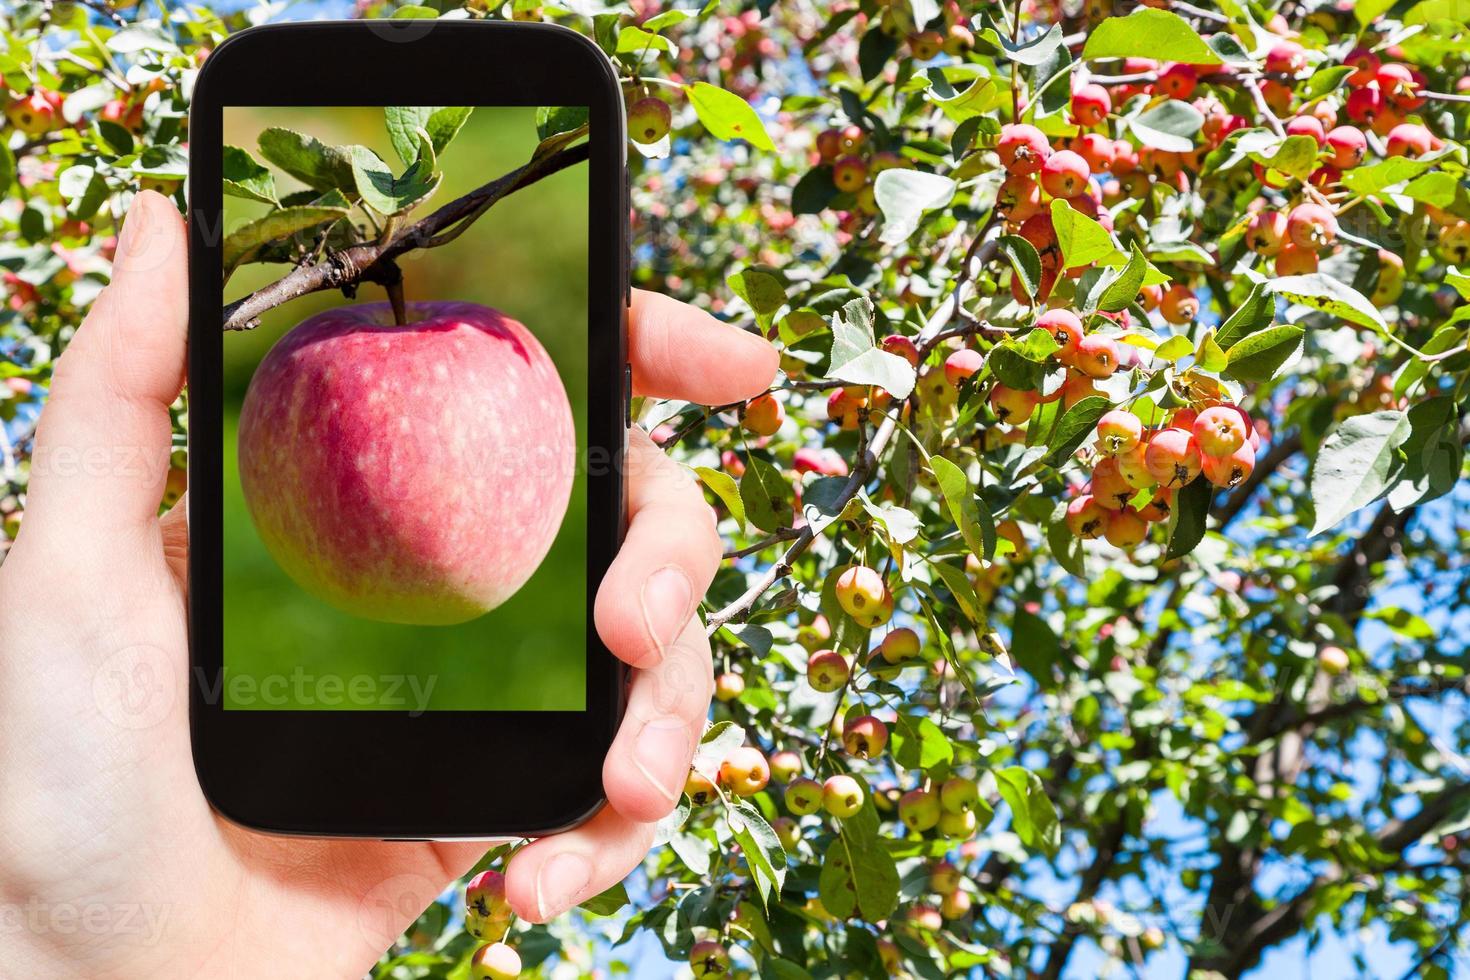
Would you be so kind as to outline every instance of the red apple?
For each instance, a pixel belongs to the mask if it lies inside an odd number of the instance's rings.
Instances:
[[[494,309],[464,302],[410,303],[407,325],[396,326],[388,303],[340,307],[311,317],[281,338],[257,367],[241,409],[238,449],[241,485],[250,514],[268,551],[300,587],[344,611],[371,619],[414,624],[453,624],[479,617],[509,599],[538,569],[561,525],[573,483],[576,441],[571,409],[558,370],[529,329]]]

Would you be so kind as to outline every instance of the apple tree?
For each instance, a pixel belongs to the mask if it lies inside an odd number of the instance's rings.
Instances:
[[[1466,194],[1470,35],[1462,5],[1444,0],[1334,2],[962,3],[927,0],[683,5],[360,3],[357,16],[548,19],[594,37],[624,79],[634,183],[635,285],[679,296],[777,344],[783,369],[770,392],[743,405],[640,401],[636,419],[704,488],[730,548],[703,610],[716,651],[716,704],[682,800],[639,873],[561,922],[532,927],[509,916],[498,875],[517,845],[494,848],[467,886],[432,906],[379,964],[381,977],[479,976],[685,961],[696,976],[1071,976],[1119,972],[1235,978],[1324,947],[1350,970],[1448,976],[1466,918],[1470,761],[1466,757],[1470,391],[1470,201]],[[199,59],[247,18],[198,8],[124,10],[97,3],[20,3],[0,21],[7,124],[0,156],[5,401],[0,401],[7,536],[22,520],[29,435],[52,362],[106,277],[117,220],[132,193],[151,185],[184,200],[183,119]],[[262,241],[303,279],[302,242],[348,257],[362,242],[325,238],[320,220]],[[393,287],[391,255],[373,254],[311,288]],[[554,120],[530,169],[570,153]],[[469,212],[402,244],[420,247]],[[240,160],[242,189],[261,178]]]

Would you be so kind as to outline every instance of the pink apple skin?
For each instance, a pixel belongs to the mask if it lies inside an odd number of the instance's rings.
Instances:
[[[269,553],[301,588],[345,612],[376,620],[437,626],[469,621],[501,605],[526,582],[544,559],[562,523],[573,482],[577,449],[572,413],[560,376],[544,348],[524,326],[494,309],[461,302],[410,303],[407,326],[397,327],[387,303],[341,307],[310,318],[281,338],[257,367],[241,409],[238,451],[241,484],[249,512]]]

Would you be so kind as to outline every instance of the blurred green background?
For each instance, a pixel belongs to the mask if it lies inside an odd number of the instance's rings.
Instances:
[[[320,311],[352,302],[337,292],[319,292],[266,313],[258,329],[224,336],[224,697],[226,709],[487,710],[582,710],[585,706],[585,472],[579,467],[562,529],[540,569],[512,599],[483,617],[457,626],[411,626],[370,621],[340,612],[298,588],[271,558],[257,535],[241,494],[236,455],[236,428],[240,406],[255,368],[273,344],[299,322]],[[585,460],[587,395],[587,169],[584,163],[503,198],[457,240],[437,249],[414,251],[400,259],[408,300],[453,299],[491,305],[525,324],[546,347],[562,376],[574,412],[579,458]],[[445,176],[436,194],[410,214],[411,221],[527,161],[537,142],[533,108],[477,108],[439,161]],[[309,134],[329,144],[363,143],[397,166],[380,108],[226,108],[225,141],[256,153],[257,136],[266,127],[281,126]],[[286,274],[283,264],[241,266],[226,285],[225,300],[230,302]],[[266,205],[225,197],[225,228],[234,228],[267,210]],[[384,290],[369,284],[360,289],[356,302],[382,301]],[[277,186],[283,196],[302,186],[277,170]]]

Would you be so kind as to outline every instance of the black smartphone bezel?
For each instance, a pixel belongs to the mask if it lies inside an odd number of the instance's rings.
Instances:
[[[207,58],[195,85],[189,123],[190,346],[189,355],[189,603],[191,735],[197,775],[207,799],[225,818],[255,830],[287,834],[408,839],[531,836],[562,830],[589,818],[605,802],[600,771],[623,711],[626,672],[600,641],[592,621],[595,591],[620,544],[624,527],[622,464],[627,422],[626,316],[629,294],[624,111],[619,83],[609,59],[586,37],[554,25],[485,21],[402,20],[294,23],[253,28],[227,39]],[[222,109],[226,106],[464,105],[588,106],[590,115],[588,244],[589,352],[588,458],[607,464],[588,467],[587,710],[581,712],[341,711],[226,711],[217,681],[222,674],[222,301]]]

